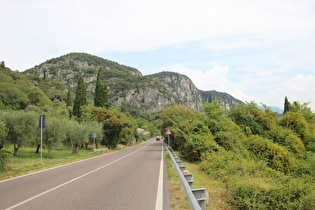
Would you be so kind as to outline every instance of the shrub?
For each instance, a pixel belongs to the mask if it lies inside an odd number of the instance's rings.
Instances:
[[[213,136],[209,135],[204,135],[190,134],[188,137],[186,134],[186,138],[184,143],[180,146],[179,150],[184,159],[185,159],[191,162],[198,161],[200,161],[202,156],[206,156],[205,155],[210,153],[210,154],[219,149],[219,145],[213,140]]]
[[[230,189],[231,193],[231,197],[229,201],[233,206],[234,208],[241,209],[315,209],[315,199],[314,194],[312,190],[313,185],[310,185],[301,179],[292,179],[292,177],[287,177],[278,182],[273,181],[269,180],[267,184],[265,179],[263,182],[251,179],[239,179],[234,183]]]
[[[0,171],[4,171],[7,170],[9,161],[9,157],[13,154],[8,150],[6,149],[2,149],[1,151],[0,149]]]

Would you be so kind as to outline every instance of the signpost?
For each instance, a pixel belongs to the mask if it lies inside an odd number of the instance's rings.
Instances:
[[[92,133],[92,137],[94,140],[94,147],[96,148],[95,140],[97,136],[97,134],[96,133]]]
[[[46,119],[45,121],[45,115],[41,115],[39,118],[39,124],[38,128],[40,132],[40,136],[41,140],[40,142],[41,152],[41,158],[40,162],[42,165],[42,143],[43,145],[42,140],[42,134],[45,130]]]
[[[168,129],[165,133],[166,136],[167,134],[168,138],[168,144],[170,147],[170,140],[169,136],[172,135],[172,132],[169,130]]]

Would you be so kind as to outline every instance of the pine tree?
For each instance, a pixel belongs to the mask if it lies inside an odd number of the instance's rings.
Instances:
[[[66,103],[67,106],[72,106],[72,102],[71,93],[70,85],[69,84],[68,89]]]
[[[102,83],[101,80],[100,75],[101,77],[101,67],[98,72],[96,86],[95,90],[94,105],[96,107],[106,107],[106,109],[109,105],[108,100],[108,91],[107,86]]]
[[[82,76],[80,76],[78,80],[77,91],[76,89],[76,94],[74,102],[73,111],[73,115],[78,117],[80,118],[82,114],[81,111],[81,107],[87,104],[86,93],[86,87],[84,83],[84,80]]]
[[[288,97],[285,97],[284,108],[284,110],[283,115],[290,110],[290,107],[291,105],[287,98]]]

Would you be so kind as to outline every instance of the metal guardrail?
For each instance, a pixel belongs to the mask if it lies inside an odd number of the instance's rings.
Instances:
[[[109,151],[108,150],[108,148],[102,148],[100,149],[94,149],[94,153],[96,153],[101,152],[101,153]]]
[[[186,194],[187,197],[193,210],[206,210],[206,190],[205,188],[193,189],[193,174],[186,174],[182,173],[186,170],[186,166],[182,166],[182,161],[176,155],[168,146],[168,145],[164,143],[165,146],[169,153],[172,160],[173,164],[176,169],[176,170]]]

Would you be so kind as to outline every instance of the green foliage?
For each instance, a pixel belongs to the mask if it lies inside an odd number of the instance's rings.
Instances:
[[[298,106],[299,102],[279,120],[276,114],[267,107],[263,110],[258,109],[254,102],[238,105],[226,114],[216,100],[213,104],[205,103],[205,114],[198,113],[177,105],[166,109],[162,113],[162,130],[171,129],[174,134],[172,142],[173,149],[178,150],[181,156],[190,161],[200,161],[200,169],[207,173],[211,178],[222,182],[226,185],[227,199],[233,208],[240,209],[314,209],[315,192],[314,188],[315,162],[314,153],[309,151],[311,147],[315,148],[314,139],[314,127],[312,119],[313,113],[304,106]]]
[[[11,109],[16,110],[25,109],[29,105],[43,106],[51,103],[45,94],[39,88],[35,86],[22,74],[18,72],[14,72],[7,68],[2,67],[0,70],[0,90],[1,88],[0,97],[0,101],[4,106],[3,108]]]
[[[214,120],[218,120],[223,115],[224,111],[221,107],[221,104],[217,101],[219,100],[216,100],[212,103],[205,103],[203,106],[205,110],[206,114],[207,112],[208,117]]]
[[[46,128],[44,134],[43,143],[46,144],[49,149],[48,153],[50,154],[51,150],[53,146],[58,146],[66,137],[66,133],[67,131],[65,129],[68,122],[67,120],[63,120],[55,118],[47,117],[46,120]]]
[[[255,103],[251,102],[252,103],[240,104],[239,104],[232,108],[228,115],[232,120],[240,126],[247,135],[257,134],[259,135],[263,135],[265,131],[270,130],[275,128],[277,124],[276,113],[275,113],[268,109],[265,109],[265,113],[263,110],[259,109]]]
[[[104,135],[103,134],[103,128],[102,124],[95,121],[85,121],[79,124],[85,128],[85,134],[83,135],[87,137],[85,138],[84,139],[84,144],[94,144],[94,140],[92,137],[92,133],[95,133],[96,135],[95,142],[98,146],[100,144],[102,140]]]
[[[5,149],[0,149],[0,172],[2,172],[6,171],[8,167],[9,159],[12,154],[9,150]]]
[[[297,166],[298,162],[287,149],[283,147],[278,144],[274,143],[268,139],[258,136],[254,136],[254,135],[250,137],[249,137],[246,143],[248,150],[249,151],[256,157],[260,160],[263,160],[267,162],[269,167],[278,171],[281,171],[287,173],[291,172],[295,172],[299,168]]]
[[[38,116],[34,113],[30,112],[24,112],[21,111],[17,112],[6,112],[0,113],[0,119],[5,123],[7,130],[8,128],[7,142],[12,143],[14,146],[14,151],[13,155],[16,156],[18,151],[21,146],[30,142],[33,140],[37,131]]]
[[[315,152],[314,148],[315,140],[315,129],[314,124],[308,123],[310,122],[306,119],[301,111],[288,111],[283,117],[280,121],[281,125],[288,128],[292,130],[299,135],[300,138],[302,139],[308,150]]]
[[[0,151],[4,146],[5,142],[5,138],[7,135],[8,130],[7,129],[5,126],[4,122],[0,120]]]
[[[72,106],[73,103],[71,95],[71,89],[69,84],[67,94],[66,105],[67,107]]]
[[[242,131],[240,127],[229,118],[223,116],[224,111],[222,109],[220,104],[217,101],[211,104],[209,103],[204,104],[205,111],[208,118],[206,122],[206,123],[214,137],[214,139],[217,143],[219,145],[223,148],[227,150],[238,149],[242,150],[243,145],[242,144],[246,137],[244,133]]]
[[[127,136],[128,130],[123,130],[124,134],[120,134],[124,128],[133,128],[133,126],[134,122],[132,122],[131,117],[127,115],[116,110],[109,110],[102,108],[91,107],[87,107],[87,108],[84,112],[84,118],[90,120],[95,120],[103,125],[104,138],[102,143],[110,147],[111,147],[115,148],[120,141],[120,136],[122,136],[128,140],[124,139],[123,142],[124,143],[128,142],[129,137],[127,137],[130,133]]]
[[[283,116],[286,112],[290,111],[290,106],[291,106],[290,102],[289,102],[287,97],[285,97],[284,108]]]
[[[233,184],[237,187],[232,189],[231,194],[230,202],[234,208],[239,209],[306,209],[315,209],[315,200],[314,193],[308,183],[301,179],[288,179],[284,181],[276,182],[268,181],[271,182],[266,184],[266,179],[261,183],[250,178],[248,179],[238,179],[236,183]],[[314,183],[310,185],[314,187]]]
[[[101,80],[101,67],[98,72],[96,86],[95,91],[94,102],[94,106],[99,107],[103,107],[108,108],[109,106],[108,96],[108,92],[107,85],[104,85]]]
[[[78,117],[79,118],[81,117],[82,113],[82,112],[81,108],[85,105],[87,105],[86,92],[86,86],[85,86],[83,76],[79,77],[78,82],[75,99],[74,102],[73,111],[73,115]]]
[[[7,107],[15,110],[24,109],[27,107],[30,102],[26,94],[20,89],[24,88],[18,85],[14,85],[6,83],[1,83],[0,86],[1,91],[0,94],[0,99],[3,104]]]
[[[206,159],[203,160],[200,165],[201,169],[207,173],[212,175],[213,178],[223,180],[227,182],[232,179],[236,176],[243,177],[247,176],[252,177],[268,177],[274,171],[268,167],[265,161],[257,160],[250,158],[250,154],[243,154],[238,151],[226,151],[221,149],[217,152],[213,154]]]

